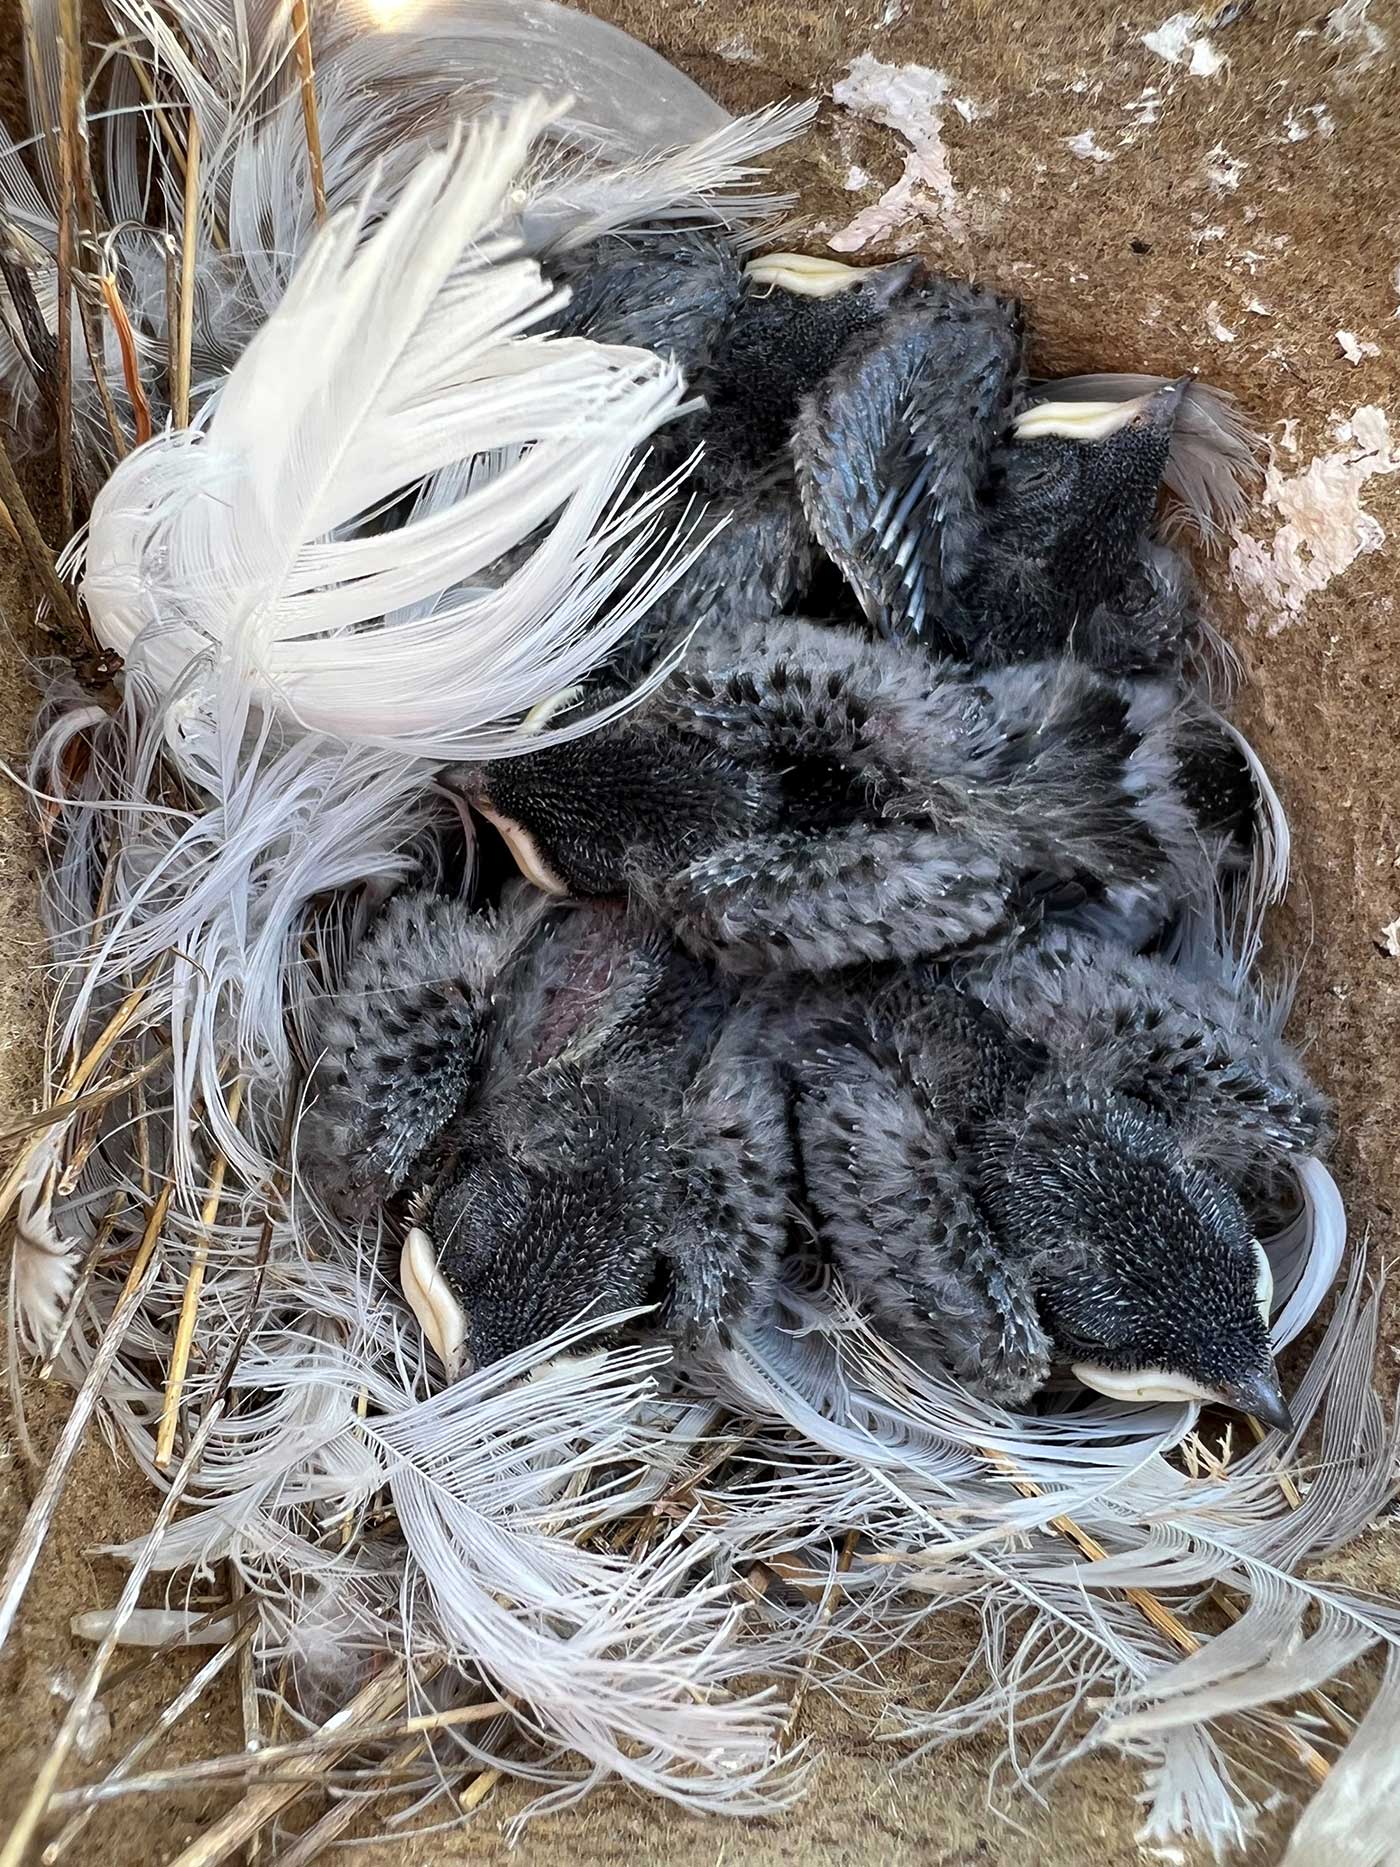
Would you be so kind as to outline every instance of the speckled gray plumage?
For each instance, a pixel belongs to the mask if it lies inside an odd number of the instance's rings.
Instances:
[[[614,725],[558,748],[443,775],[446,784],[526,831],[566,889],[588,896],[628,892],[683,943],[733,971],[829,971],[860,961],[954,956],[1066,915],[1145,944],[1183,898],[1208,896],[1225,840],[1193,814],[1179,784],[1179,751],[1204,729],[1169,686],[1119,685],[1068,659],[988,671],[934,665],[915,647],[779,619],[697,649],[647,703]]]
[[[635,344],[677,358],[702,405],[658,434],[640,470],[654,486],[691,454],[698,455],[670,510],[674,521],[695,523],[706,546],[613,658],[613,668],[630,678],[695,629],[705,632],[761,620],[799,601],[812,581],[818,554],[799,500],[789,441],[802,398],[827,375],[852,339],[875,326],[920,268],[915,261],[871,269],[851,290],[826,298],[805,297],[745,281],[724,229],[697,228],[686,234],[612,236],[551,263],[555,275],[572,295],[553,320],[558,328],[602,341]]]
[[[708,369],[742,301],[743,281],[739,254],[720,228],[684,230],[671,228],[662,236],[615,233],[581,247],[548,256],[545,269],[553,282],[568,289],[569,299],[549,320],[549,327],[603,343],[642,347],[676,360],[692,380]]]
[[[834,563],[872,627],[985,666],[1072,651],[1105,672],[1130,673],[1175,669],[1195,623],[1195,588],[1186,560],[1151,534],[1172,435],[1172,409],[1101,441],[1013,438],[1014,416],[1055,387],[1027,383],[1025,318],[1018,302],[933,273],[917,259],[871,267],[846,290],[816,298],[746,282],[723,229],[696,228],[684,234],[611,236],[552,263],[573,297],[556,315],[556,327],[677,357],[704,406],[654,441],[642,471],[654,483],[695,447],[703,450],[673,510],[704,500],[707,547],[614,659],[629,676],[688,633],[747,623],[832,593],[819,579],[823,553]]]
[[[1143,1016],[1120,1021],[1095,970],[1094,942],[1063,941],[1058,1003],[1044,989],[1045,954],[1003,960],[986,1006],[928,970],[859,980],[807,996],[789,1012],[804,1186],[835,1262],[855,1292],[907,1347],[939,1354],[974,1388],[1017,1405],[1044,1381],[1053,1354],[1124,1370],[1164,1366],[1216,1390],[1268,1373],[1272,1364],[1256,1298],[1257,1257],[1239,1190],[1282,1154],[1315,1145],[1317,1100],[1288,1050],[1211,990],[1177,980],[1167,1016],[1145,961]],[[1272,1124],[1258,1119],[1262,1101],[1275,1109]]]
[[[969,970],[968,985],[1016,1034],[1044,1045],[1059,1067],[1097,1094],[1124,1093],[1171,1124],[1187,1156],[1205,1161],[1236,1183],[1259,1178],[1290,1157],[1325,1149],[1330,1139],[1329,1108],[1289,1044],[1225,984],[1191,977],[1162,960],[1130,952],[1118,944],[1061,929]]]
[[[1137,422],[1105,440],[1090,442],[1048,437],[999,448],[983,486],[978,534],[964,555],[934,621],[934,638],[947,652],[966,655],[983,667],[1067,651],[1106,671],[1132,675],[1172,669],[1179,665],[1196,621],[1195,580],[1183,555],[1150,536],[1171,441],[1171,415]]]
[[[354,1217],[402,1192],[436,1243],[440,1267],[465,1310],[473,1358],[492,1361],[540,1337],[585,1308],[596,1316],[657,1304],[653,1325],[691,1342],[710,1335],[765,1299],[789,1219],[791,1162],[786,1103],[776,1063],[722,981],[658,933],[609,905],[562,911],[520,889],[497,914],[412,890],[394,899],[350,963],[340,996],[329,1004],[321,1033],[325,1056],[300,1133],[299,1163],[320,1194]]]
[[[298,1135],[298,1162],[317,1192],[345,1217],[362,1217],[400,1189],[416,1159],[446,1126],[486,1065],[503,974],[548,913],[548,903],[528,890],[514,890],[500,911],[469,914],[459,902],[415,889],[392,897],[325,1000],[312,1034],[312,1073]]]
[[[606,990],[596,1005],[578,1006],[575,1032],[558,1052],[505,1080],[503,1073],[448,1137],[449,1157],[416,1214],[435,1241],[439,1266],[467,1316],[468,1347],[476,1362],[494,1361],[541,1338],[582,1312],[597,1318],[654,1305],[646,1326],[692,1344],[711,1337],[766,1300],[789,1221],[791,1162],[785,1103],[778,1072],[743,1016],[736,1016],[685,956],[648,953],[637,981],[642,992],[619,1018]]]
[[[848,1288],[907,1353],[932,1354],[975,1389],[1012,1402],[1026,1399],[1048,1376],[1052,1347],[1035,1308],[1034,1249],[1006,1248],[984,1211],[969,1129],[990,1118],[1031,1067],[1013,1043],[969,1001],[944,986],[912,994],[902,979],[891,988],[863,985],[846,994],[816,993],[791,1012],[789,1029],[803,1185],[824,1243]]]
[[[791,441],[804,509],[814,535],[845,575],[870,620],[883,631],[939,644],[938,623],[949,591],[967,576],[976,561],[985,520],[979,497],[993,452],[1002,445],[1023,379],[1024,329],[1016,303],[965,284],[919,275],[877,325],[853,338],[832,370],[804,397]]]

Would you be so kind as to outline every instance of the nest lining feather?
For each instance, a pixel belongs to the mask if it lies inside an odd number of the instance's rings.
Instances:
[[[575,1358],[588,1324],[439,1392],[376,1237],[346,1234],[295,1175],[295,1127],[311,1009],[378,900],[439,861],[441,808],[423,782],[432,762],[509,750],[517,722],[596,664],[692,548],[684,531],[648,559],[652,577],[599,621],[656,536],[657,505],[633,494],[635,448],[682,407],[683,383],[655,359],[531,336],[549,298],[529,254],[618,226],[707,212],[762,229],[781,205],[752,187],[752,162],[804,120],[799,108],[734,122],[646,48],[562,8],[441,5],[397,31],[366,33],[354,3],[318,13],[315,50],[329,228],[321,238],[287,25],[252,10],[122,0],[104,144],[112,255],[143,381],[173,335],[150,227],[194,227],[189,431],[160,434],[98,493],[85,587],[128,666],[115,708],[55,685],[30,775],[44,824],[57,1017],[47,1123],[25,1139],[5,1191],[18,1216],[10,1315],[22,1341],[122,1443],[165,1500],[153,1533],[121,1549],[134,1585],[84,1627],[103,1659],[121,1639],[216,1645],[189,1692],[252,1655],[257,1755],[161,1773],[137,1744],[121,1782],[58,1796],[70,1840],[102,1796],[225,1776],[247,1790],[198,1860],[255,1832],[268,1750],[317,1774],[355,1754],[402,1821],[459,1818],[501,1772],[533,1786],[532,1817],[616,1779],[701,1812],[759,1815],[798,1793],[808,1764],[793,1727],[811,1687],[880,1711],[878,1728],[912,1758],[979,1730],[1004,1734],[998,1783],[1034,1789],[1096,1744],[1126,1747],[1144,1765],[1146,1839],[1241,1843],[1265,1792],[1246,1765],[1262,1742],[1322,1787],[1299,1828],[1289,1861],[1321,1861],[1384,1824],[1399,1682],[1400,1608],[1306,1576],[1307,1562],[1356,1536],[1390,1496],[1397,1446],[1371,1385],[1378,1305],[1353,1257],[1296,1395],[1294,1434],[1222,1451],[1201,1438],[1194,1410],[1052,1395],[1038,1413],[1012,1417],[897,1355],[836,1292],[790,1288],[782,1317],[682,1372],[650,1347]],[[1271,1240],[1277,1347],[1306,1329],[1342,1265],[1346,1225],[1329,1175],[1307,1163],[1294,1219]],[[77,444],[99,484],[113,464],[99,375],[128,442],[140,415],[115,331],[97,361],[75,340],[71,399]],[[38,188],[13,148],[0,164],[11,223],[42,255],[32,274],[40,314],[57,322],[55,170],[41,134]],[[947,1690],[891,1701],[885,1664],[955,1606],[979,1617],[981,1643]],[[142,99],[142,71],[194,115],[204,153],[194,217]],[[0,1590],[0,1633],[8,1632],[72,1449],[66,1440]],[[1257,911],[1283,887],[1288,830],[1277,807],[1270,853],[1236,945],[1241,986],[1257,958]],[[61,122],[57,14],[36,6],[35,123]],[[357,517],[417,477],[433,488],[391,547],[356,532]],[[560,114],[523,103],[541,30],[567,67],[576,99]],[[1330,1683],[1376,1647],[1387,1654],[1383,1686],[1354,1733]],[[167,519],[192,481],[227,490],[220,522],[192,537]],[[452,140],[469,93],[448,67],[521,107]],[[475,332],[478,377],[464,388],[441,344],[445,309]],[[23,402],[34,362],[11,325],[0,367]],[[236,1577],[228,1613],[196,1612],[193,1588]],[[163,1608],[135,1605],[144,1575],[165,1577]],[[339,1833],[334,1803],[311,1834]]]

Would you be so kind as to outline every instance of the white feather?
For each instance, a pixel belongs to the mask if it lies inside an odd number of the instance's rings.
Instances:
[[[1395,1858],[1395,1812],[1400,1803],[1400,1648],[1391,1648],[1378,1692],[1354,1737],[1296,1826],[1281,1867],[1384,1867]]]
[[[649,509],[611,510],[635,450],[681,403],[680,374],[648,353],[519,335],[555,298],[533,264],[481,249],[540,120],[538,113],[477,129],[464,149],[425,159],[392,212],[363,244],[358,216],[333,219],[286,294],[191,431],[163,435],[119,465],[93,506],[82,591],[99,638],[163,694],[178,694],[171,721],[174,750],[206,782],[251,695],[311,730],[445,760],[503,739],[503,724],[585,672],[633,621],[658,583],[645,581],[593,636],[588,627],[636,553]],[[524,450],[495,477],[467,488],[447,509],[413,513],[402,530],[365,534],[355,522],[431,474],[503,447]],[[530,560],[496,590],[479,582],[498,557],[547,526]]]
[[[1345,1209],[1333,1177],[1322,1161],[1306,1156],[1295,1169],[1303,1207],[1297,1217],[1265,1244],[1274,1276],[1275,1313],[1271,1334],[1276,1353],[1297,1339],[1319,1309],[1340,1270],[1345,1253],[1347,1226]]]
[[[537,251],[586,240],[607,229],[696,216],[721,221],[742,239],[746,227],[769,224],[788,202],[754,185],[754,158],[798,133],[815,106],[773,107],[736,120],[651,49],[580,10],[539,0],[430,0],[384,25],[364,0],[327,0],[311,10],[326,199],[332,214],[353,206],[368,227],[391,211],[425,157],[442,152],[460,127],[544,96],[552,109],[533,161],[513,185],[505,221]],[[105,109],[92,117],[110,235],[103,248],[131,324],[147,399],[162,422],[169,348],[166,260],[169,240],[181,238],[185,168],[171,156],[135,69],[154,75],[166,121],[199,121],[192,405],[201,407],[278,304],[317,236],[318,221],[287,8],[248,0],[186,0],[159,8],[149,0],[111,0],[118,36],[101,57],[109,85]],[[0,191],[10,223],[28,243],[30,274],[50,330],[56,329],[56,190],[45,139],[38,142],[43,187],[34,186],[18,145],[0,135]],[[75,322],[72,356],[76,420],[98,478],[110,464],[111,448],[82,333]],[[33,87],[35,124],[56,118],[56,0],[36,0],[36,39],[44,58]],[[0,346],[0,377],[17,407],[34,408],[34,386],[13,335]],[[107,384],[130,432],[132,415],[115,329],[102,320]]]
[[[68,1124],[60,1123],[46,1133],[27,1166],[18,1191],[11,1260],[11,1314],[25,1350],[38,1353],[56,1332],[72,1288],[80,1253],[76,1242],[56,1229],[53,1212],[54,1186],[62,1166],[62,1148]]]
[[[63,1036],[72,1046],[103,997],[174,951],[144,1016],[149,1029],[169,1018],[175,1050],[173,1164],[184,1185],[192,1169],[186,1138],[200,1100],[235,1163],[254,1183],[271,1169],[266,1150],[292,1064],[285,1027],[286,990],[307,903],[334,888],[392,885],[412,868],[409,847],[427,819],[429,763],[509,754],[525,743],[517,723],[536,705],[587,674],[685,564],[685,547],[654,540],[658,495],[626,503],[637,448],[681,403],[679,374],[650,354],[519,334],[553,299],[536,267],[490,237],[542,113],[476,126],[465,145],[425,159],[392,212],[367,236],[351,213],[330,222],[289,291],[189,433],[164,434],[123,462],[98,495],[89,534],[83,591],[99,637],[126,659],[126,708],[88,777],[84,808],[109,807],[116,861],[106,914],[94,928]],[[380,534],[356,521],[435,475],[400,530]],[[234,1074],[249,1084],[251,1120],[236,1130],[223,1110]],[[192,787],[177,799],[159,760],[163,740]],[[66,742],[61,726],[41,750],[40,790]],[[562,718],[547,737],[584,732],[596,719]],[[68,951],[80,922],[66,913]],[[73,886],[92,890],[89,864]]]

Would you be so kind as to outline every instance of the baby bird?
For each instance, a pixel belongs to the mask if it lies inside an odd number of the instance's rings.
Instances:
[[[663,650],[696,629],[709,633],[772,615],[800,600],[811,584],[819,558],[798,495],[790,438],[803,398],[828,374],[853,337],[873,329],[922,268],[916,260],[867,269],[783,257],[776,269],[759,260],[744,268],[722,228],[679,233],[610,236],[551,262],[551,271],[571,296],[556,318],[556,328],[598,341],[633,344],[673,357],[681,364],[701,404],[656,436],[643,471],[653,485],[695,456],[671,515],[680,523],[701,500],[703,549],[678,583],[658,601],[614,667],[635,677]],[[833,275],[842,289],[827,289]]]
[[[725,523],[651,618],[641,641],[649,651],[686,630],[742,623],[811,598],[824,554],[875,627],[983,665],[1073,650],[1094,665],[1122,673],[1175,667],[1193,620],[1193,586],[1185,560],[1151,535],[1163,481],[1173,486],[1203,525],[1232,504],[1252,457],[1245,432],[1221,397],[1184,379],[1176,384],[1108,376],[1029,386],[1024,317],[1016,301],[931,273],[918,259],[865,269],[793,254],[764,254],[741,271],[723,232],[699,229],[682,236],[611,236],[559,262],[574,297],[559,315],[559,328],[669,353],[682,362],[706,409],[670,429],[652,470],[670,469],[697,442],[704,450],[684,491],[711,499]]]
[[[1217,787],[1188,798],[1180,780],[1183,756],[1220,731],[1160,684],[1118,685],[1071,661],[1004,667],[979,678],[931,663],[921,650],[845,630],[782,619],[701,645],[648,701],[608,727],[533,754],[445,772],[441,781],[501,829],[523,873],[553,893],[591,899],[628,894],[688,948],[733,972],[829,971],[863,961],[947,958],[1006,941],[1014,932],[1064,915],[1146,945],[1184,899],[1209,896],[1218,858],[1237,847],[1239,824],[1212,820]]]
[[[986,1004],[926,969],[811,996],[791,1014],[790,1052],[800,1085],[797,1118],[804,1187],[843,1277],[898,1339],[935,1353],[972,1387],[1007,1405],[1021,1404],[1063,1359],[1084,1384],[1120,1399],[1209,1399],[1285,1429],[1290,1420],[1273,1363],[1267,1327],[1272,1278],[1241,1199],[1289,1157],[1316,1149],[1324,1133],[1324,1106],[1283,1044],[1222,993],[1081,935],[1053,935],[988,969]]]
[[[787,1231],[791,1166],[786,1104],[775,1064],[719,979],[616,908],[593,905],[570,912],[515,897],[498,914],[474,914],[459,903],[409,893],[393,902],[354,960],[321,1035],[323,1054],[300,1135],[301,1171],[344,1214],[406,1194],[409,1224],[400,1265],[405,1293],[449,1375],[513,1354],[578,1316],[654,1310],[651,1326],[686,1344],[709,1339],[764,1300]]]

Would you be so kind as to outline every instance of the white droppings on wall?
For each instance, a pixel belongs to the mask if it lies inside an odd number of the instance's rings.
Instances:
[[[1073,137],[1063,139],[1070,152],[1079,158],[1097,163],[1111,162],[1114,158],[1113,153],[1098,146],[1094,129],[1089,128]]]
[[[1330,138],[1335,131],[1335,124],[1327,105],[1323,102],[1301,108],[1291,107],[1285,115],[1284,124],[1286,139],[1291,142],[1303,141],[1316,134],[1325,139]]]
[[[1380,356],[1380,346],[1374,342],[1359,339],[1354,332],[1340,329],[1335,334],[1335,338],[1345,357],[1354,366],[1360,364],[1367,358]]]
[[[1372,478],[1400,472],[1400,453],[1392,446],[1387,418],[1381,407],[1367,404],[1333,426],[1336,451],[1315,456],[1304,470],[1285,475],[1278,458],[1296,444],[1288,425],[1271,449],[1262,502],[1284,521],[1267,543],[1241,532],[1230,554],[1230,575],[1246,602],[1250,624],[1275,633],[1298,619],[1310,597],[1348,569],[1359,556],[1381,550],[1387,536],[1379,521],[1362,505],[1363,490]]]
[[[893,129],[909,146],[900,180],[828,240],[833,251],[857,252],[875,240],[890,241],[901,251],[919,244],[921,226],[933,222],[960,239],[963,233],[963,217],[942,135],[943,114],[952,108],[968,123],[984,112],[970,97],[957,95],[949,76],[926,66],[888,64],[867,53],[853,60],[846,76],[833,87],[833,101],[854,115]]]
[[[1158,28],[1142,36],[1142,43],[1151,51],[1170,65],[1184,67],[1191,76],[1212,77],[1218,74],[1228,61],[1200,31],[1203,22],[1199,13],[1182,12],[1172,16]]]
[[[1206,160],[1205,173],[1212,186],[1218,189],[1232,191],[1237,189],[1248,164],[1244,161],[1230,156],[1222,144],[1217,144],[1210,152]]]
[[[1328,14],[1325,29],[1325,37],[1341,50],[1346,61],[1343,75],[1353,75],[1369,69],[1389,51],[1389,33],[1370,18],[1371,0],[1345,0]]]
[[[1170,64],[1180,64],[1185,57],[1198,23],[1198,16],[1194,13],[1182,12],[1172,16],[1155,30],[1142,36],[1142,41],[1150,50]]]
[[[1122,106],[1124,113],[1136,119],[1137,127],[1146,127],[1155,123],[1159,117],[1162,105],[1162,96],[1160,86],[1148,85],[1141,93],[1139,97]]]

